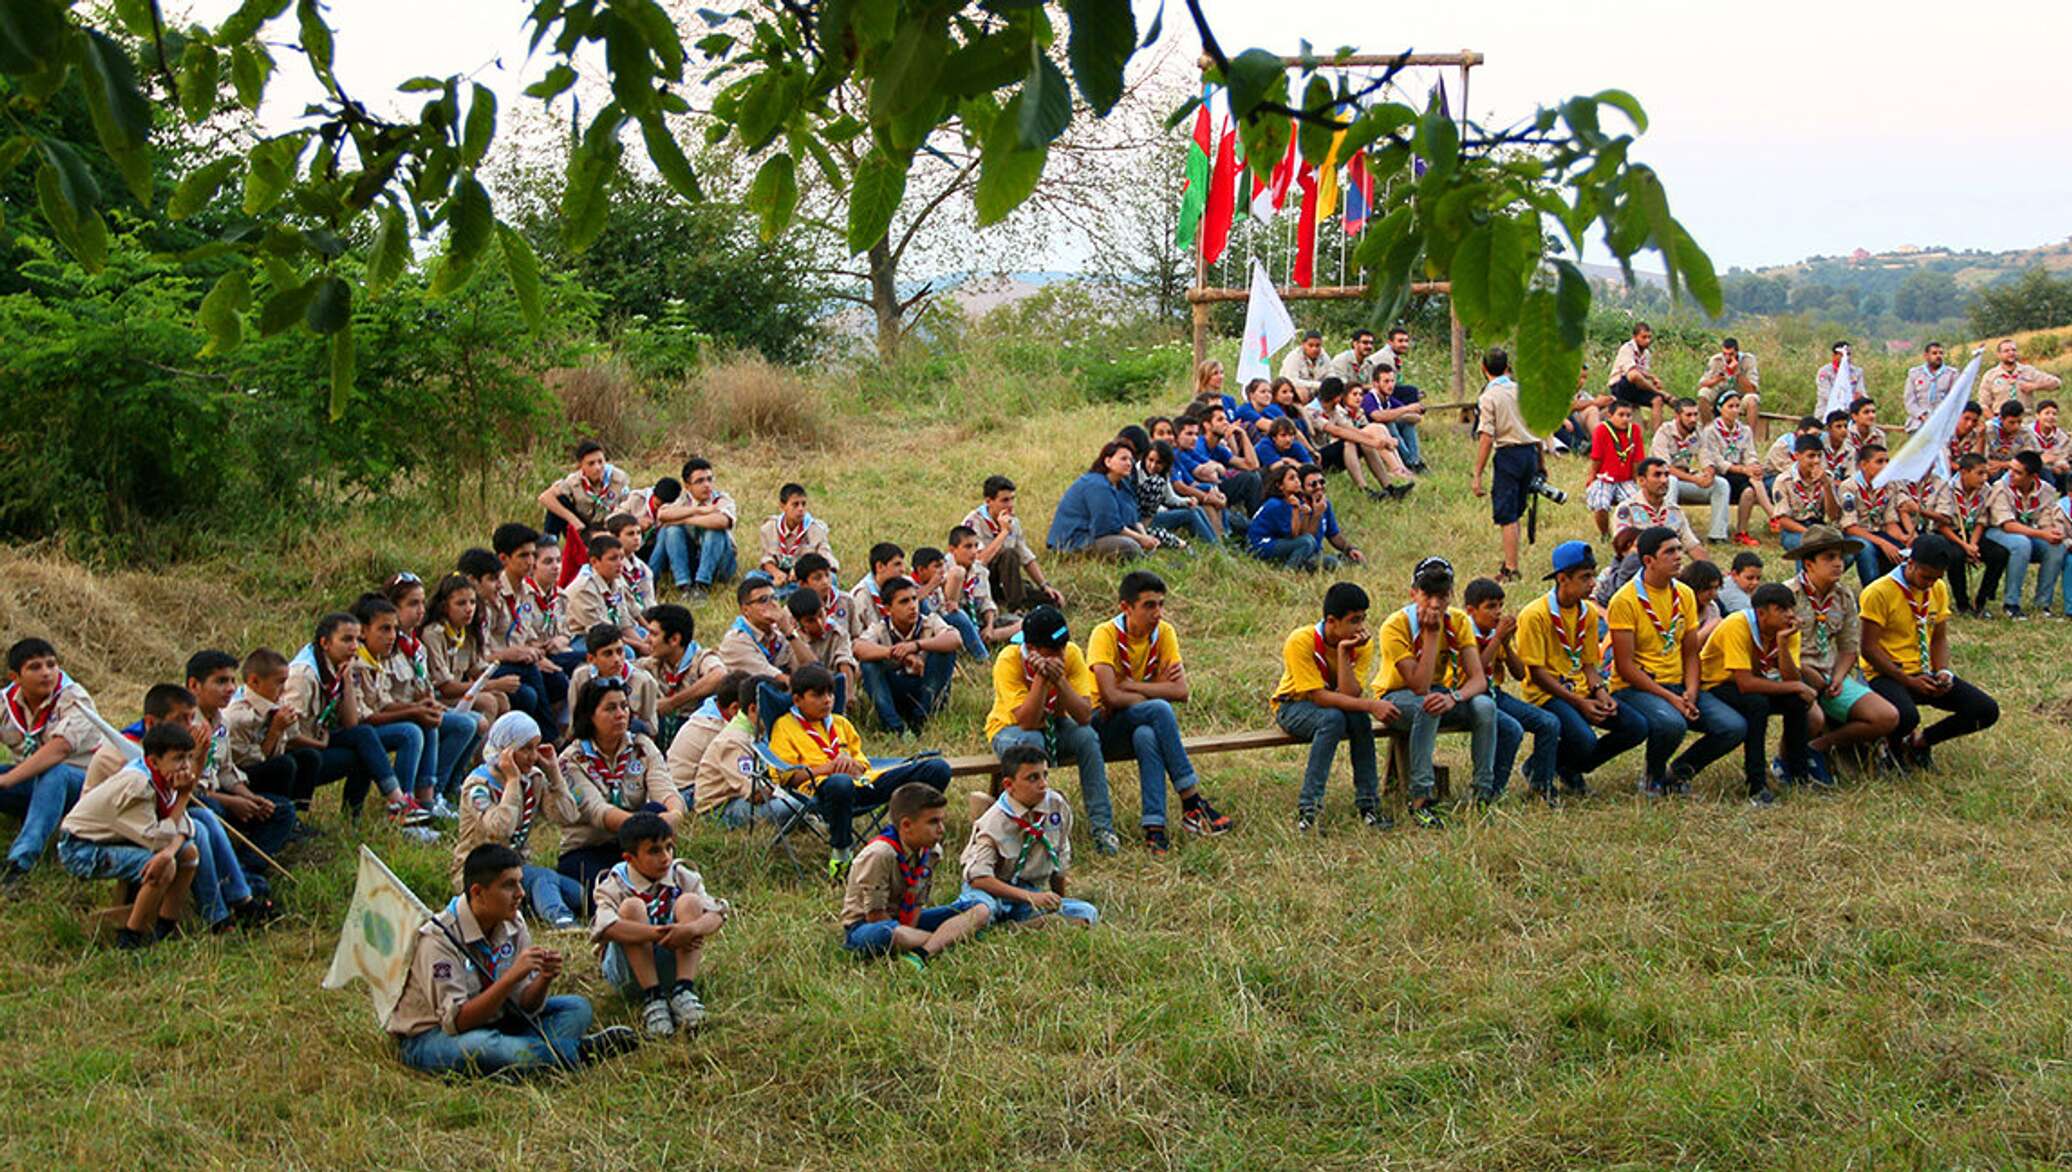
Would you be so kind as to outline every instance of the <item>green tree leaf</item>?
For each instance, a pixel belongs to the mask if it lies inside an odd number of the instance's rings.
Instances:
[[[1565,348],[1580,350],[1586,339],[1588,313],[1592,298],[1588,279],[1576,265],[1565,259],[1557,259],[1553,262],[1556,273],[1556,315],[1560,344]]]
[[[240,43],[232,49],[231,70],[232,84],[239,104],[248,111],[256,113],[262,101],[266,84],[274,67],[271,55],[261,45]]]
[[[205,40],[195,38],[188,41],[182,54],[179,84],[181,109],[190,123],[198,124],[207,119],[214,110],[220,81],[220,57],[215,47]]]
[[[578,253],[595,240],[606,224],[609,208],[610,188],[623,150],[617,138],[624,119],[623,112],[614,104],[606,107],[590,125],[579,147],[571,153],[560,206],[564,242]]]
[[[535,334],[545,331],[547,321],[543,295],[539,261],[531,246],[520,233],[508,226],[499,224],[497,230],[499,244],[513,292],[528,326]]]
[[[1329,150],[1333,132],[1327,126],[1304,120],[1296,130],[1301,157],[1306,161],[1320,166]],[[1305,87],[1301,107],[1304,111],[1328,115],[1334,98],[1330,83],[1321,76],[1312,76]]]
[[[1580,377],[1582,356],[1580,349],[1561,344],[1555,293],[1537,288],[1524,299],[1515,335],[1515,366],[1522,412],[1527,428],[1539,435],[1550,435],[1567,415]]]
[[[332,71],[334,50],[333,35],[323,16],[317,0],[298,0],[297,11],[301,46],[316,70],[322,75]]]
[[[1677,245],[1676,252],[1686,284],[1691,294],[1708,315],[1716,318],[1722,313],[1724,305],[1721,283],[1708,256],[1703,252],[1680,222],[1673,222]]]
[[[166,209],[167,218],[177,221],[186,219],[198,213],[211,202],[228,179],[244,163],[236,155],[226,155],[195,169],[182,178],[169,200]]]
[[[1048,147],[1023,148],[1019,131],[1019,107],[1024,95],[1017,93],[998,114],[987,134],[982,148],[979,178],[973,195],[978,223],[982,228],[998,222],[1020,205],[1033,193],[1047,159]]]
[[[448,211],[448,254],[470,264],[480,257],[494,233],[495,223],[490,197],[473,172],[466,172],[461,178]]]
[[[1287,81],[1286,70],[1279,56],[1262,49],[1246,49],[1231,61],[1225,79],[1228,90],[1228,101],[1234,116],[1243,119],[1260,104],[1269,99],[1277,88],[1285,88]]]
[[[231,351],[239,345],[242,337],[242,313],[249,309],[251,302],[249,269],[240,264],[219,277],[201,303],[197,315],[198,324],[208,335],[208,340],[199,352],[199,356],[206,357]]]
[[[579,78],[577,72],[566,63],[553,65],[541,80],[525,88],[524,95],[544,101],[550,101],[573,86]]]
[[[497,112],[497,100],[494,92],[476,82],[472,89],[472,96],[459,151],[463,164],[469,167],[477,166],[483,159],[496,132]]]
[[[316,287],[304,312],[304,323],[316,334],[326,336],[336,333],[349,323],[351,311],[351,285],[338,275],[319,277],[314,283]]]
[[[318,277],[304,283],[278,289],[261,305],[258,324],[262,336],[272,337],[302,320],[319,287],[328,278]]]
[[[1648,128],[1648,120],[1640,102],[1629,92],[1619,89],[1606,89],[1594,95],[1596,101],[1603,104],[1611,105],[1625,113],[1638,133],[1645,133]]]
[[[639,120],[649,159],[663,178],[677,194],[688,200],[701,200],[703,195],[690,162],[661,114],[652,114]]]
[[[356,374],[356,356],[353,332],[349,324],[330,335],[330,356],[331,378],[329,409],[331,422],[336,423],[343,418],[350,401]]]
[[[1120,99],[1124,88],[1124,69],[1135,48],[1136,30],[1131,4],[1117,0],[1066,0],[1065,7],[1070,26],[1068,58],[1079,92],[1097,116],[1106,116]]]
[[[1017,130],[1021,146],[1025,149],[1048,145],[1061,135],[1069,123],[1071,115],[1070,91],[1063,74],[1032,39],[1030,69],[1024,80],[1017,106]]]
[[[760,216],[760,236],[766,242],[775,240],[789,224],[798,198],[794,161],[789,153],[778,153],[765,160],[751,184],[745,202],[747,207]]]
[[[847,231],[847,245],[851,254],[861,253],[885,238],[893,218],[904,196],[911,161],[909,157],[894,159],[874,148],[857,166],[850,188]]]
[[[872,73],[871,104],[875,122],[909,112],[935,96],[935,88],[949,55],[950,47],[939,11],[924,10],[919,12],[903,11],[901,25],[883,58]]]
[[[39,144],[46,161],[55,171],[58,192],[62,195],[64,204],[71,209],[75,218],[82,218],[86,212],[98,206],[101,199],[101,191],[85,161],[72,146],[62,141],[45,138]]]
[[[391,286],[404,270],[410,258],[410,233],[407,220],[396,207],[382,208],[377,229],[368,252],[366,278],[370,294],[377,296]]]
[[[150,162],[146,152],[152,110],[138,86],[136,74],[127,50],[100,30],[85,30],[81,66],[86,77],[88,106],[100,143],[119,169],[139,203],[148,206],[151,196]]]
[[[237,11],[219,25],[216,36],[220,44],[230,45],[250,39],[264,23],[281,15],[287,10],[293,0],[244,0]]]
[[[66,10],[70,5],[47,0],[8,0],[0,5],[0,72],[11,74],[27,74],[39,72],[58,56],[60,42],[67,32]]]

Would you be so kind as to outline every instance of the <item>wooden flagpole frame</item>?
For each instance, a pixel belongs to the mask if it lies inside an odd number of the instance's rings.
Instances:
[[[1450,67],[1459,69],[1461,91],[1458,118],[1464,129],[1467,120],[1470,70],[1487,59],[1479,52],[1464,50],[1457,53],[1361,54],[1338,56],[1283,56],[1281,60],[1285,68],[1386,67],[1401,61],[1407,67]],[[1247,300],[1250,288],[1211,287],[1207,283],[1207,264],[1198,239],[1196,246],[1196,268],[1194,284],[1185,294],[1192,313],[1193,356],[1196,369],[1207,358],[1210,305]],[[1450,308],[1451,389],[1456,400],[1464,398],[1467,384],[1465,328]],[[1276,286],[1283,300],[1331,300],[1364,298],[1370,295],[1370,285],[1314,287]],[[1411,286],[1413,295],[1450,294],[1450,282],[1417,282]],[[1205,71],[1214,63],[1204,55],[1197,64]]]

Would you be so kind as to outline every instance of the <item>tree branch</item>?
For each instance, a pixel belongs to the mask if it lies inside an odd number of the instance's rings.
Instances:
[[[934,211],[951,196],[964,188],[968,179],[977,169],[979,161],[975,156],[926,204],[912,218],[891,255],[892,264],[895,270],[902,256],[920,228]]]

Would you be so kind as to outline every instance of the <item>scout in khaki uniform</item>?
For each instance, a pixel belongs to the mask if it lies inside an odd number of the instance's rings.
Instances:
[[[1794,596],[1800,646],[1797,658],[1800,675],[1816,692],[1826,728],[1812,739],[1808,748],[1825,755],[1835,747],[1873,742],[1890,734],[1899,720],[1892,706],[1868,687],[1857,670],[1861,631],[1855,593],[1842,583],[1847,567],[1863,546],[1827,524],[1810,527],[1802,542],[1784,554],[1799,565],[1788,586]]]
[[[2008,552],[2004,606],[2009,618],[2025,618],[2020,602],[2029,565],[2036,565],[2038,573],[2033,605],[2037,612],[2048,615],[2058,601],[2059,584],[2066,558],[2066,540],[2055,491],[2044,477],[2040,455],[2026,450],[2016,457],[2007,476],[1988,488],[1986,539],[2002,546]]]
[[[998,604],[1016,613],[1025,608],[1024,580],[1035,589],[1025,600],[1030,603],[1045,600],[1058,607],[1065,605],[1063,593],[1045,582],[1035,551],[1028,542],[1015,509],[1017,489],[1013,481],[1002,475],[991,475],[982,484],[982,503],[965,515],[962,524],[973,529],[982,544],[977,559],[987,567],[989,585]]]
[[[1719,406],[1729,401],[1738,402],[1747,419],[1758,418],[1760,403],[1760,385],[1756,356],[1741,349],[1736,338],[1723,338],[1720,351],[1710,356],[1699,382],[1697,397],[1708,418],[1718,415]]]
[[[656,680],[659,692],[651,734],[665,752],[691,713],[719,688],[728,673],[716,649],[703,647],[695,638],[695,620],[689,609],[672,603],[653,607],[643,614],[651,639],[651,655],[635,665]]]
[[[1810,433],[1800,435],[1794,443],[1794,464],[1776,477],[1770,490],[1776,509],[1773,519],[1780,533],[1780,542],[1788,554],[1812,527],[1831,523],[1840,513],[1834,482],[1826,470],[1822,436]]]
[[[624,691],[637,723],[635,730],[652,735],[659,721],[660,684],[647,670],[629,661],[629,649],[618,628],[609,624],[598,624],[585,631],[585,662],[570,674],[570,696],[579,696],[586,685],[599,680],[615,680]]]
[[[1875,482],[1890,461],[1887,451],[1881,444],[1869,444],[1858,450],[1857,469],[1838,489],[1840,509],[1839,526],[1845,534],[1866,543],[1856,563],[1860,581],[1866,584],[1901,561],[1901,550],[1910,545],[1914,534],[1912,502],[1896,485],[1878,486]]]
[[[61,670],[55,648],[42,638],[19,639],[8,651],[9,682],[0,691],[0,740],[13,754],[13,764],[0,772],[0,811],[20,817],[23,825],[9,849],[3,882],[10,887],[22,880],[40,858],[66,812],[79,797],[85,772],[102,737],[86,713],[92,706],[91,696]]]
[[[188,892],[197,875],[199,855],[189,809],[196,780],[192,759],[196,744],[185,722],[164,722],[143,733],[143,758],[117,771],[107,782],[84,796],[62,822],[58,857],[67,871],[83,879],[117,878],[137,884],[136,896],[117,938],[118,949],[138,949],[166,936],[176,925]]]
[[[419,929],[407,985],[384,1026],[398,1040],[401,1059],[408,1067],[429,1073],[493,1074],[504,1070],[572,1069],[636,1047],[639,1039],[631,1028],[617,1025],[586,1035],[594,1014],[589,1001],[578,995],[549,995],[550,985],[563,973],[564,959],[558,950],[535,947],[519,913],[525,894],[523,858],[506,846],[487,842],[467,854],[462,866],[462,892]]]
[[[794,583],[796,562],[808,553],[820,555],[835,572],[840,570],[832,548],[828,525],[810,514],[806,489],[798,483],[787,483],[779,489],[780,510],[765,520],[759,530],[761,549],[760,568],[776,587],[785,587]]]
[[[633,730],[630,710],[624,689],[609,679],[592,683],[578,693],[569,742],[560,755],[561,771],[580,809],[591,815],[564,830],[557,870],[588,890],[597,873],[616,864],[622,853],[615,831],[627,818],[642,812],[657,813],[674,832],[688,817],[688,808],[671,780],[664,757],[649,738]]]
[[[921,612],[918,587],[908,578],[894,577],[880,585],[883,607],[853,646],[860,662],[863,682],[880,723],[895,734],[921,731],[929,719],[945,705],[962,638],[938,615]]]
[[[705,813],[700,791],[695,789],[700,762],[707,749],[733,719],[744,681],[755,683],[755,679],[745,673],[729,672],[714,691],[685,719],[665,754],[665,764],[673,784],[687,803],[694,804],[699,814]],[[753,742],[755,688],[750,688],[749,731]]]
[[[1953,459],[1954,474],[1943,484],[1931,509],[1935,517],[1934,530],[1955,545],[1963,556],[1946,575],[1958,613],[1975,618],[1988,617],[1988,609],[2006,570],[2009,555],[2007,547],[1986,538],[1991,524],[1987,510],[1994,494],[1987,480],[1986,458],[1975,451]],[[1970,566],[1984,567],[1977,594],[1970,593]]]
[[[1739,545],[1757,547],[1761,542],[1749,532],[1749,518],[1754,507],[1761,506],[1767,518],[1774,514],[1754,434],[1743,420],[1740,399],[1730,396],[1722,400],[1721,410],[1703,429],[1705,460],[1725,478],[1729,486],[1729,499],[1736,504],[1737,510],[1732,540]]]
[[[607,624],[619,629],[625,641],[643,655],[648,651],[648,639],[638,623],[643,606],[641,597],[624,578],[625,552],[620,540],[605,534],[591,539],[588,548],[589,563],[569,587],[564,602],[564,616],[567,629],[575,634],[578,645],[592,627]]]
[[[1988,413],[1995,413],[2005,402],[2017,402],[2026,410],[2033,409],[2038,392],[2054,392],[2061,387],[2061,379],[2020,360],[2018,344],[2012,339],[2005,339],[1996,346],[1997,364],[1986,369],[1980,376],[1976,394]]]
[[[964,886],[959,902],[971,900],[984,908],[990,922],[1053,924],[1061,922],[1091,927],[1099,918],[1094,904],[1067,897],[1067,873],[1070,867],[1072,814],[1068,801],[1047,786],[1048,763],[1040,747],[1013,744],[1002,751],[994,782],[992,803],[974,822],[969,841],[960,857]]]
[[[2044,467],[2044,474],[2061,493],[2072,487],[2072,483],[2068,483],[2068,476],[2072,476],[2072,432],[2060,426],[2060,408],[2056,401],[2046,400],[2038,404],[2035,419],[2031,426],[2031,433]]]
[[[1959,554],[1945,539],[1929,534],[1916,541],[1908,561],[1864,590],[1860,602],[1862,625],[1862,664],[1872,689],[1896,708],[1900,720],[1887,739],[1895,761],[1908,770],[1933,771],[1933,746],[1989,728],[1998,721],[1999,707],[1992,697],[1950,671],[1947,623],[1951,612],[1949,594],[1943,576]],[[1927,729],[1920,729],[1920,707],[1938,708],[1951,714]]]
[[[674,856],[672,826],[655,814],[641,813],[628,818],[614,835],[623,860],[598,874],[593,891],[594,915],[590,936],[601,954],[604,977],[641,1008],[643,1030],[650,1038],[669,1037],[677,1028],[694,1029],[707,1015],[697,981],[705,941],[722,928],[728,905],[708,894],[699,874]]]
[[[1671,496],[1672,481],[1667,464],[1658,457],[1651,456],[1641,461],[1636,471],[1637,494],[1614,509],[1613,532],[1627,529],[1642,530],[1652,527],[1666,527],[1676,532],[1681,543],[1691,551],[1688,556],[1703,560],[1709,560],[1685,513]]]
[[[868,954],[898,954],[917,969],[985,926],[991,917],[989,907],[974,897],[935,907],[927,906],[933,873],[941,857],[939,846],[945,831],[946,795],[928,786],[910,783],[895,790],[887,805],[888,826],[857,854],[845,884],[841,911],[844,945],[850,951]]]
[[[824,594],[808,586],[793,592],[784,605],[791,618],[799,639],[803,641],[816,661],[836,674],[838,688],[835,712],[846,713],[847,698],[858,693],[861,685],[861,666],[845,622],[832,618]],[[847,599],[843,596],[841,603],[846,614]],[[827,571],[821,570],[818,575],[825,579]]]
[[[492,725],[484,746],[484,762],[465,778],[460,794],[460,821],[451,874],[456,890],[463,890],[465,864],[472,851],[486,843],[507,846],[518,855],[526,895],[535,913],[558,929],[574,925],[582,908],[587,889],[575,880],[528,860],[530,836],[544,817],[565,826],[601,819],[604,812],[593,803],[586,810],[565,780],[551,748],[542,746],[539,726],[524,713],[508,713]]]
[[[608,463],[603,446],[594,441],[584,441],[575,449],[575,466],[572,471],[539,493],[538,502],[547,514],[545,532],[549,535],[567,534],[580,544],[586,530],[602,526],[607,517],[621,508],[631,491],[631,481],[626,473]]]
[[[430,682],[441,703],[458,704],[482,675],[496,665],[478,588],[463,574],[452,572],[439,580],[432,592],[420,633]],[[493,720],[515,706],[530,711],[537,721],[543,714],[544,697],[526,697],[516,676],[504,675],[484,680],[470,702],[470,708]]]
[[[2001,404],[1996,415],[1984,427],[1983,450],[1988,462],[1989,478],[1997,480],[2007,474],[2019,453],[2036,450],[2038,445],[2034,431],[2023,422],[2023,405],[2019,400],[2009,399]]]
[[[373,727],[383,748],[396,754],[400,779],[411,786],[413,799],[436,820],[449,822],[458,817],[445,798],[456,789],[488,724],[479,713],[449,711],[437,699],[429,678],[429,656],[421,663],[400,649],[399,609],[384,596],[368,594],[356,602],[352,611],[361,624],[362,639],[350,668],[361,721]]]
[[[746,576],[737,586],[738,615],[725,632],[718,647],[721,661],[730,672],[741,672],[762,681],[754,714],[759,728],[768,728],[789,706],[792,673],[815,661],[811,648],[800,638],[787,609],[776,601],[774,589],[760,576]]]
[[[1708,540],[1725,542],[1730,534],[1731,484],[1715,465],[1716,453],[1706,441],[1696,401],[1688,397],[1675,400],[1673,417],[1656,430],[1649,455],[1666,463],[1671,477],[1671,498],[1681,504],[1709,504]]]

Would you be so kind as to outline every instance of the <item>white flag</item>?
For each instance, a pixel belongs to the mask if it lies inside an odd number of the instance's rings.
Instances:
[[[1983,346],[1975,349],[1970,360],[1949,391],[1924,423],[1892,458],[1873,486],[1881,489],[1891,484],[1918,480],[1932,469],[1940,476],[1946,478],[1954,472],[1948,461],[1948,445],[1969,398],[1981,365]]]
[[[356,979],[367,982],[377,1023],[385,1027],[407,984],[421,925],[431,918],[431,913],[364,843],[360,848],[356,886],[329,970],[322,982],[324,989],[340,989]]]
[[[1840,351],[1841,361],[1831,381],[1827,402],[1821,406],[1820,414],[1823,422],[1829,413],[1839,410],[1847,412],[1856,395],[1855,387],[1858,381],[1858,375],[1850,360],[1849,348],[1845,347]]]
[[[1251,285],[1240,355],[1236,371],[1236,384],[1241,388],[1255,378],[1272,377],[1271,356],[1295,337],[1295,326],[1261,263],[1256,259],[1251,262]]]

